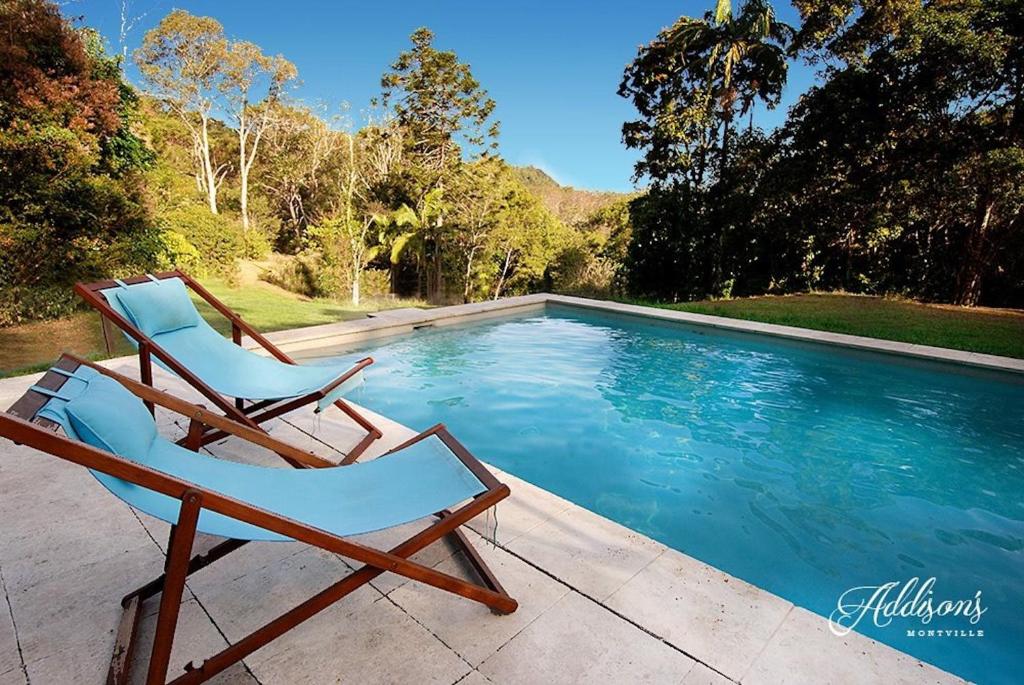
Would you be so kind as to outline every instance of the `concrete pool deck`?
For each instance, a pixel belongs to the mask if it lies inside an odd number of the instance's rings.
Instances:
[[[213,681],[224,683],[484,683],[665,682],[712,685],[718,683],[957,683],[960,679],[856,633],[841,639],[830,633],[823,618],[496,469],[513,493],[496,512],[473,521],[471,538],[521,608],[511,616],[494,616],[483,606],[386,575],[257,652]],[[105,676],[122,594],[161,572],[168,525],[133,511],[108,494],[84,469],[0,439],[0,590],[0,685],[102,681]],[[342,558],[294,543],[256,543],[190,577],[171,663],[173,673],[191,660],[199,661],[352,570]],[[436,325],[545,307],[549,296],[426,311],[398,310],[366,320],[273,334],[292,353],[412,330],[425,322]],[[310,409],[271,424],[272,434],[327,456],[356,442],[357,432],[335,411],[316,418]],[[458,553],[439,543],[417,555],[416,560],[465,575]],[[377,455],[412,435],[412,430],[367,411],[386,433],[364,458]],[[233,438],[208,448],[221,457],[280,465],[273,455],[245,450]],[[0,407],[6,408],[39,378],[39,374],[0,381]],[[177,379],[158,371],[155,384],[189,400],[199,397]],[[177,438],[184,430],[168,414],[157,414],[162,434]],[[134,358],[105,362],[117,371],[137,377]],[[367,536],[377,545],[408,534],[401,530]],[[151,603],[141,626],[144,637],[153,629],[155,605]],[[148,653],[143,641],[136,662]]]

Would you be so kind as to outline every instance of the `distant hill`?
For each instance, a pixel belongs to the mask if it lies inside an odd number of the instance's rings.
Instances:
[[[532,166],[514,167],[525,187],[540,199],[549,210],[570,226],[580,226],[597,211],[622,200],[633,197],[636,193],[622,193],[618,192],[581,190],[561,185],[542,170]]]

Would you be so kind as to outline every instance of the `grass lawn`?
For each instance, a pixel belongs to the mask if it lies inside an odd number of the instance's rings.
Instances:
[[[1011,309],[965,308],[946,305],[931,305],[896,299],[840,294],[806,294],[785,296],[768,296],[656,306],[690,312],[785,325],[1020,358],[1024,358],[1024,311]]]
[[[342,301],[306,298],[260,281],[249,283],[243,287],[233,289],[221,280],[207,279],[202,284],[261,332],[265,332],[309,326],[363,317],[368,312],[389,308],[426,305],[418,301],[391,299],[369,301],[357,308]],[[0,377],[26,373],[47,368],[63,350],[94,359],[106,357],[98,314],[90,311],[80,313],[66,319],[38,322],[0,329]],[[227,335],[230,331],[230,324],[205,303],[197,300],[198,310],[214,327]],[[116,339],[116,354],[131,354],[133,350],[118,332]]]

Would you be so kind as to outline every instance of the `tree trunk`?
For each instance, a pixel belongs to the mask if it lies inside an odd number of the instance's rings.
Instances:
[[[211,158],[209,137],[208,130],[208,116],[202,115],[201,139],[200,144],[202,159],[209,208],[212,214],[218,214],[217,201],[217,186],[216,177],[213,167]]]
[[[965,247],[965,256],[957,282],[957,288],[954,300],[955,304],[971,307],[976,306],[980,299],[988,232],[990,227],[995,202],[990,191],[984,190],[979,198],[975,221]]]
[[[469,252],[467,259],[466,269],[464,279],[464,285],[463,302],[466,303],[470,302],[469,297],[471,282],[472,265],[477,247],[474,246]]]
[[[512,255],[512,250],[509,250],[506,255],[501,272],[500,273],[498,282],[497,282],[493,299],[498,300],[510,267]]]
[[[352,283],[351,298],[353,306],[358,306],[360,303],[360,272],[354,268]]]
[[[248,213],[247,201],[248,189],[248,171],[243,167],[240,180],[240,207],[243,231],[243,235],[248,235],[250,224]]]
[[[248,213],[248,170],[246,148],[247,136],[245,129],[246,123],[244,115],[240,118],[239,127],[239,162],[240,184],[240,208],[243,232],[244,237],[248,235],[250,225]]]

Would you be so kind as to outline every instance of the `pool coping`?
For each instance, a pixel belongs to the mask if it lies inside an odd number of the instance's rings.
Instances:
[[[298,354],[327,347],[349,345],[375,339],[407,334],[424,327],[440,327],[546,310],[549,305],[562,306],[677,323],[687,326],[766,336],[813,344],[830,346],[989,370],[1024,374],[1024,360],[1001,356],[796,327],[664,309],[653,307],[548,293],[540,293],[491,301],[424,309],[411,308],[381,311],[366,318],[272,333],[266,336],[287,352]],[[254,341],[245,341],[246,346],[256,347]]]

